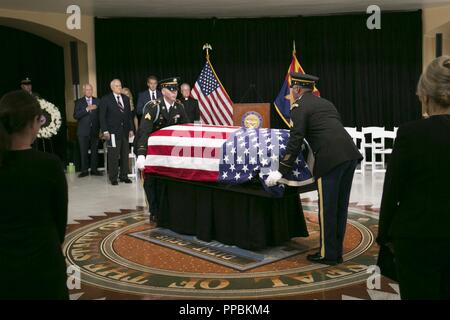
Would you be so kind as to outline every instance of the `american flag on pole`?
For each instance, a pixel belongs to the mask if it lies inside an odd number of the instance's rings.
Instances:
[[[221,83],[210,62],[208,54],[207,56],[207,60],[205,65],[200,74],[200,75],[191,92],[193,97],[198,100],[199,104],[201,119],[203,124],[222,125],[233,125],[233,114],[232,101]]]
[[[264,182],[270,172],[278,169],[280,157],[284,155],[289,135],[289,130],[269,129],[252,129],[228,126],[196,125],[186,124],[167,127],[152,133],[148,140],[148,145],[145,172],[155,174],[192,181],[215,182],[227,184],[242,184],[254,179],[261,181],[265,190],[275,196],[282,196],[284,192],[284,184],[268,188]],[[311,172],[313,168],[312,152],[306,152],[297,157],[292,172],[285,176],[282,183],[292,186],[303,186],[314,182]]]

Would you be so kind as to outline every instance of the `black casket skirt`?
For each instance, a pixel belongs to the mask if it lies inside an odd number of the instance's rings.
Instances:
[[[244,249],[257,250],[282,244],[294,237],[308,237],[308,233],[299,196],[299,193],[311,191],[317,188],[315,184],[299,188],[286,187],[285,193],[282,198],[274,198],[263,190],[260,182],[251,182],[241,185],[227,185],[216,183],[205,183],[181,180],[154,175],[159,204],[158,226],[170,229],[181,234],[194,235],[199,239],[207,242],[215,240],[228,245],[235,245]]]

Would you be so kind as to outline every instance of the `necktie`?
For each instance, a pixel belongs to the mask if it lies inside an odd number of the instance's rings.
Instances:
[[[152,92],[152,100],[156,100],[156,97],[154,92]]]
[[[124,107],[121,101],[120,96],[117,96],[117,101],[119,108],[120,111],[123,112],[124,112]]]
[[[87,97],[86,96],[86,101],[88,106],[92,104],[91,102],[91,98]],[[88,113],[91,113],[92,110],[89,110]]]

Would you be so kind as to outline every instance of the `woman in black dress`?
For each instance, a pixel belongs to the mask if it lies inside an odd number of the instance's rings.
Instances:
[[[67,184],[61,162],[53,155],[34,150],[31,146],[40,128],[41,110],[38,101],[25,91],[16,91],[4,95],[0,101],[0,272],[2,276],[0,282],[0,299],[68,299],[68,292],[66,284],[66,266],[61,247],[64,240],[67,218],[67,209],[68,199]]]
[[[450,299],[450,56],[442,56],[431,62],[419,80],[417,92],[428,118],[404,124],[399,128],[392,155],[386,174],[380,212],[378,242],[382,247],[380,258],[386,257],[385,261],[379,259],[379,266],[386,265],[387,257],[391,256],[382,252],[388,250],[394,256],[401,295],[402,299]]]

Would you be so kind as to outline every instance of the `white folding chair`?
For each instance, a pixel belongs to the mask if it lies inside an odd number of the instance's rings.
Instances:
[[[133,144],[134,140],[134,136],[130,138],[129,139],[130,148],[129,159],[129,166],[131,169],[131,173],[127,175],[129,176],[127,177],[133,178],[137,178],[136,158],[136,157],[134,153],[134,148]]]
[[[108,160],[107,162],[108,146],[108,141],[104,140],[103,145],[104,164],[104,169],[106,173],[107,171],[107,166]]]
[[[363,156],[364,157],[360,164],[360,168],[355,170],[355,173],[361,173],[363,177],[365,174],[365,160],[366,156],[365,151],[365,137],[363,133],[359,131],[357,131],[357,128],[349,127],[345,127],[346,131],[348,132],[350,136],[353,140],[359,151]]]
[[[396,135],[397,135],[398,127],[394,127],[394,130],[393,130],[395,134]]]
[[[106,158],[106,149],[103,145],[103,148],[98,148],[97,152],[100,156],[100,154],[104,154],[104,160],[105,158],[104,165],[102,166],[98,166],[97,169],[99,171],[106,171],[106,163],[107,165]],[[93,153],[92,152],[89,148],[88,153],[89,154]]]
[[[351,137],[353,133],[354,134],[357,130],[356,127],[344,127],[347,132],[348,132]]]
[[[369,127],[362,127],[362,134],[364,135],[365,147],[366,149],[370,149],[370,151],[365,153],[366,154],[371,154],[371,158],[370,161],[366,160],[365,163],[366,166],[372,167],[374,160],[377,161],[374,158],[373,153],[373,149],[378,146],[375,142],[375,145],[372,138],[372,133],[381,129],[384,130],[384,127],[379,127],[371,126]]]
[[[372,150],[372,155],[374,160],[375,160],[372,164],[372,175],[376,172],[386,172],[385,165],[385,154],[392,154],[392,148],[386,148],[385,145],[386,139],[390,139],[395,140],[396,134],[394,131],[389,131],[382,129],[384,130],[377,130],[372,133],[372,140],[374,144],[374,148]],[[376,159],[377,155],[380,155],[381,161],[377,163]],[[377,165],[381,166],[381,169],[377,168]],[[374,142],[379,139],[381,142]]]
[[[97,167],[98,171],[106,171],[107,167],[106,154],[105,147],[98,149],[98,153],[99,155],[103,155],[104,159],[104,163],[103,166]]]

